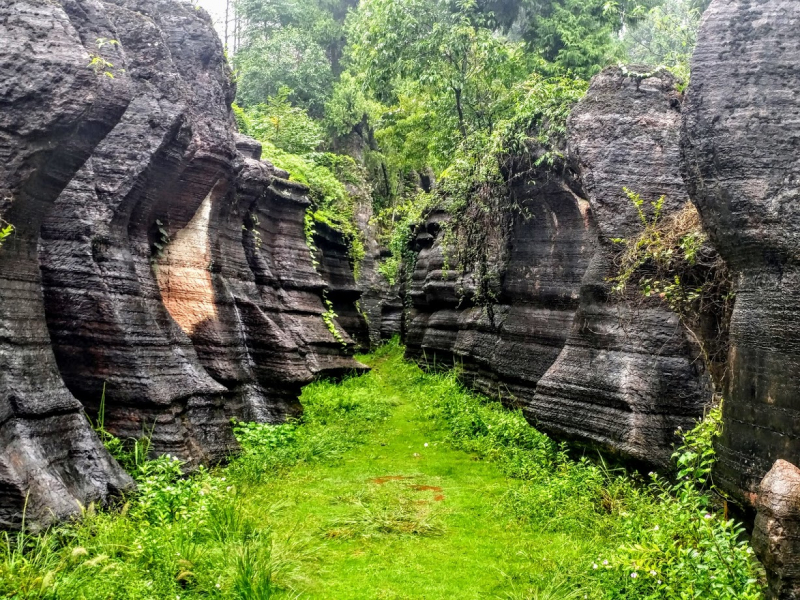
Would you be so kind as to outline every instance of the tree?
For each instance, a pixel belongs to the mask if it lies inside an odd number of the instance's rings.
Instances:
[[[689,64],[694,47],[704,5],[708,6],[708,1],[684,0],[665,0],[663,5],[652,8],[640,22],[626,32],[623,41],[629,61],[653,65],[663,65],[675,71],[678,76],[687,81],[689,74]]]
[[[530,51],[538,53],[550,67],[551,72],[570,73],[586,78],[591,77],[605,66],[623,58],[624,51],[619,39],[620,32],[640,19],[647,9],[658,4],[663,0],[521,0],[521,30]]]
[[[504,36],[480,24],[482,16],[474,0],[364,0],[349,24],[349,54],[353,70],[363,75],[368,88],[382,103],[399,106],[402,110],[388,116],[389,125],[394,126],[400,121],[425,113],[424,124],[419,133],[430,138],[443,140],[442,147],[433,148],[434,158],[444,158],[460,140],[492,129],[498,115],[503,109],[503,99],[511,86],[525,77],[530,68],[521,44],[509,42]]]
[[[330,62],[323,48],[294,26],[273,30],[268,37],[256,38],[241,48],[234,58],[234,64],[238,72],[238,100],[243,105],[253,105],[265,102],[268,98],[276,96],[283,87],[291,90],[288,98],[291,102],[308,110],[313,116],[322,117],[324,104],[331,90],[333,79]]]

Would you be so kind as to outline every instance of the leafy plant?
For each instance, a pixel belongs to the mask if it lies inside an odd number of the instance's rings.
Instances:
[[[15,231],[14,226],[0,219],[0,249],[6,240]]]
[[[629,285],[637,283],[640,303],[651,299],[663,302],[680,317],[682,323],[701,349],[717,385],[721,390],[728,347],[728,333],[734,298],[732,275],[714,248],[708,243],[696,210],[689,202],[681,210],[666,217],[662,215],[665,198],[661,197],[648,205],[635,191],[624,189],[626,194],[637,210],[642,228],[639,234],[629,239],[612,239],[619,249],[615,257],[616,274],[610,278],[613,293],[635,302],[636,298],[630,298]]]

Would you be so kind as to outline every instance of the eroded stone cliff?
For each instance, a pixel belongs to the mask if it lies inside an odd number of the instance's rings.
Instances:
[[[800,593],[800,547],[797,543],[800,496],[797,465],[800,461],[800,307],[797,298],[800,287],[800,41],[800,3],[790,0],[765,0],[757,3],[743,0],[714,1],[705,15],[692,63],[692,76],[685,103],[683,140],[684,176],[709,236],[738,277],[730,335],[729,384],[725,394],[723,434],[717,448],[716,483],[752,510],[758,509],[754,545],[769,573],[771,594],[776,598],[797,598]]]
[[[595,78],[585,99],[574,110],[568,124],[568,169],[537,169],[526,177],[528,184],[511,188],[515,203],[522,209],[512,216],[506,243],[498,254],[499,290],[488,308],[470,304],[469,275],[462,279],[438,234],[446,215],[433,213],[416,238],[419,252],[413,279],[407,338],[409,355],[422,362],[462,363],[465,379],[484,392],[521,407],[529,420],[543,430],[655,465],[667,466],[678,427],[692,427],[711,397],[711,386],[698,351],[676,315],[657,299],[643,302],[637,289],[621,297],[612,294],[610,278],[616,275],[614,238],[634,238],[644,225],[623,187],[639,194],[652,215],[651,203],[664,196],[662,216],[681,210],[689,199],[680,174],[679,144],[681,99],[674,77],[665,71],[640,74],[610,67]]]
[[[337,341],[323,321],[325,281],[315,270],[304,233],[304,213],[309,204],[304,188],[287,180],[288,175],[259,160],[260,145],[235,133],[229,106],[234,94],[221,46],[206,14],[187,3],[168,0],[28,0],[0,6],[3,35],[0,88],[0,211],[17,229],[0,252],[0,526],[17,524],[27,497],[29,519],[42,522],[78,511],[78,502],[105,500],[131,482],[104,450],[82,411],[95,412],[105,389],[105,428],[126,439],[151,429],[154,451],[171,453],[191,463],[220,460],[236,447],[228,425],[230,417],[274,421],[299,412],[299,388],[317,375],[339,375],[361,367],[350,357],[351,340]]]
[[[800,4],[791,0],[752,2],[735,0],[713,3],[706,13],[692,65],[692,77],[686,98],[683,145],[686,180],[707,232],[723,257],[739,275],[734,312],[731,325],[730,386],[726,393],[725,424],[719,450],[718,483],[752,506],[759,483],[779,457],[796,464],[800,458],[800,405],[796,399],[800,383],[800,322],[798,253],[800,230],[800,51]]]
[[[645,301],[636,286],[623,296],[613,293],[609,280],[618,274],[614,258],[621,248],[611,240],[635,238],[644,226],[636,207],[626,194],[625,188],[641,196],[646,219],[655,217],[653,203],[664,197],[661,219],[682,209],[689,199],[680,174],[680,149],[681,101],[674,76],[663,70],[646,74],[646,68],[630,67],[628,73],[618,68],[607,69],[593,79],[589,92],[573,111],[568,122],[569,158],[581,181],[597,225],[598,246],[581,283],[579,307],[563,351],[539,383],[530,410],[540,427],[557,435],[591,443],[650,464],[668,466],[678,427],[692,428],[712,394],[700,353],[675,314],[657,298]]]

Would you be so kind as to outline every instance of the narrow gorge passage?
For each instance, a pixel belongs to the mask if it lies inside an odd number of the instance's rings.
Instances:
[[[580,579],[580,573],[590,568],[600,533],[588,527],[585,533],[569,534],[556,527],[529,524],[517,518],[508,505],[509,495],[520,489],[521,482],[506,476],[497,464],[451,447],[446,422],[429,414],[428,380],[416,367],[403,363],[397,351],[384,358],[363,359],[374,367],[367,390],[376,385],[385,395],[382,399],[390,404],[390,412],[363,441],[334,460],[296,466],[288,475],[249,493],[247,503],[274,502],[273,528],[310,540],[307,556],[299,570],[303,598],[417,598],[422,599],[514,597],[527,598],[530,590],[553,591],[558,598],[567,597],[566,584]],[[340,387],[323,383],[330,393],[340,394],[343,402],[358,402],[359,386]],[[366,426],[355,417],[353,427]]]

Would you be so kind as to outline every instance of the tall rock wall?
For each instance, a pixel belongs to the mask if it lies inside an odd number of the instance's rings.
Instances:
[[[100,444],[82,410],[96,411],[105,388],[106,428],[123,438],[136,437],[153,427],[153,447],[191,462],[220,460],[235,448],[229,417],[274,421],[299,412],[299,388],[319,375],[337,375],[361,368],[350,356],[352,341],[337,342],[323,321],[325,281],[316,271],[304,236],[305,190],[260,158],[260,145],[235,133],[229,106],[234,94],[222,49],[207,15],[188,3],[169,0],[25,0],[0,6],[2,39],[0,67],[0,214],[17,229],[0,251],[0,526],[15,526],[28,496],[28,518],[42,522],[76,512],[80,503],[105,499],[132,484]]]
[[[680,150],[681,99],[676,89],[676,80],[666,71],[647,73],[648,67],[630,67],[628,72],[612,67],[595,77],[585,98],[575,108],[568,121],[569,158],[581,181],[597,225],[598,246],[581,284],[579,306],[563,351],[539,383],[529,412],[541,428],[557,435],[591,443],[650,464],[668,466],[678,427],[691,428],[711,397],[710,381],[703,369],[703,361],[678,318],[657,298],[644,302],[635,284],[625,296],[613,295],[610,279],[616,275],[615,256],[621,249],[611,241],[616,238],[635,238],[644,228],[639,215],[623,188],[639,194],[643,200],[646,218],[654,218],[652,203],[664,196],[662,219],[682,209],[689,199],[680,174]]]
[[[428,366],[452,366],[455,361],[462,365],[464,378],[479,390],[517,405],[530,406],[537,382],[561,352],[578,303],[580,282],[594,249],[594,234],[587,203],[576,195],[559,173],[543,169],[512,192],[523,210],[513,216],[507,241],[501,252],[497,301],[490,309],[472,303],[469,275],[462,279],[459,267],[447,258],[448,249],[441,234],[447,215],[435,212],[417,234],[416,243],[419,252],[412,278],[411,301],[406,335],[407,355]]]
[[[574,110],[568,124],[569,168],[561,171],[538,170],[527,185],[513,189],[516,203],[525,208],[511,219],[507,243],[499,253],[499,285],[496,302],[488,309],[470,304],[469,277],[461,278],[438,233],[447,215],[433,214],[417,236],[418,259],[414,270],[407,334],[407,354],[422,363],[462,364],[465,379],[479,390],[521,407],[530,423],[557,436],[587,443],[654,465],[667,466],[679,427],[692,427],[712,395],[711,385],[696,348],[677,316],[656,299],[643,302],[637,289],[622,298],[612,295],[609,279],[616,274],[614,238],[634,237],[643,229],[639,215],[622,188],[629,187],[649,203],[664,195],[664,216],[682,209],[689,199],[680,172],[681,98],[674,78],[665,71],[640,75],[610,67],[595,78],[585,99]]]
[[[800,463],[800,303],[800,84],[800,3],[790,0],[716,0],[706,12],[692,64],[692,75],[684,111],[683,153],[686,183],[712,241],[738,277],[735,306],[731,325],[730,384],[725,396],[723,433],[718,449],[719,459],[715,482],[753,507],[760,481],[779,458],[796,464]]]

